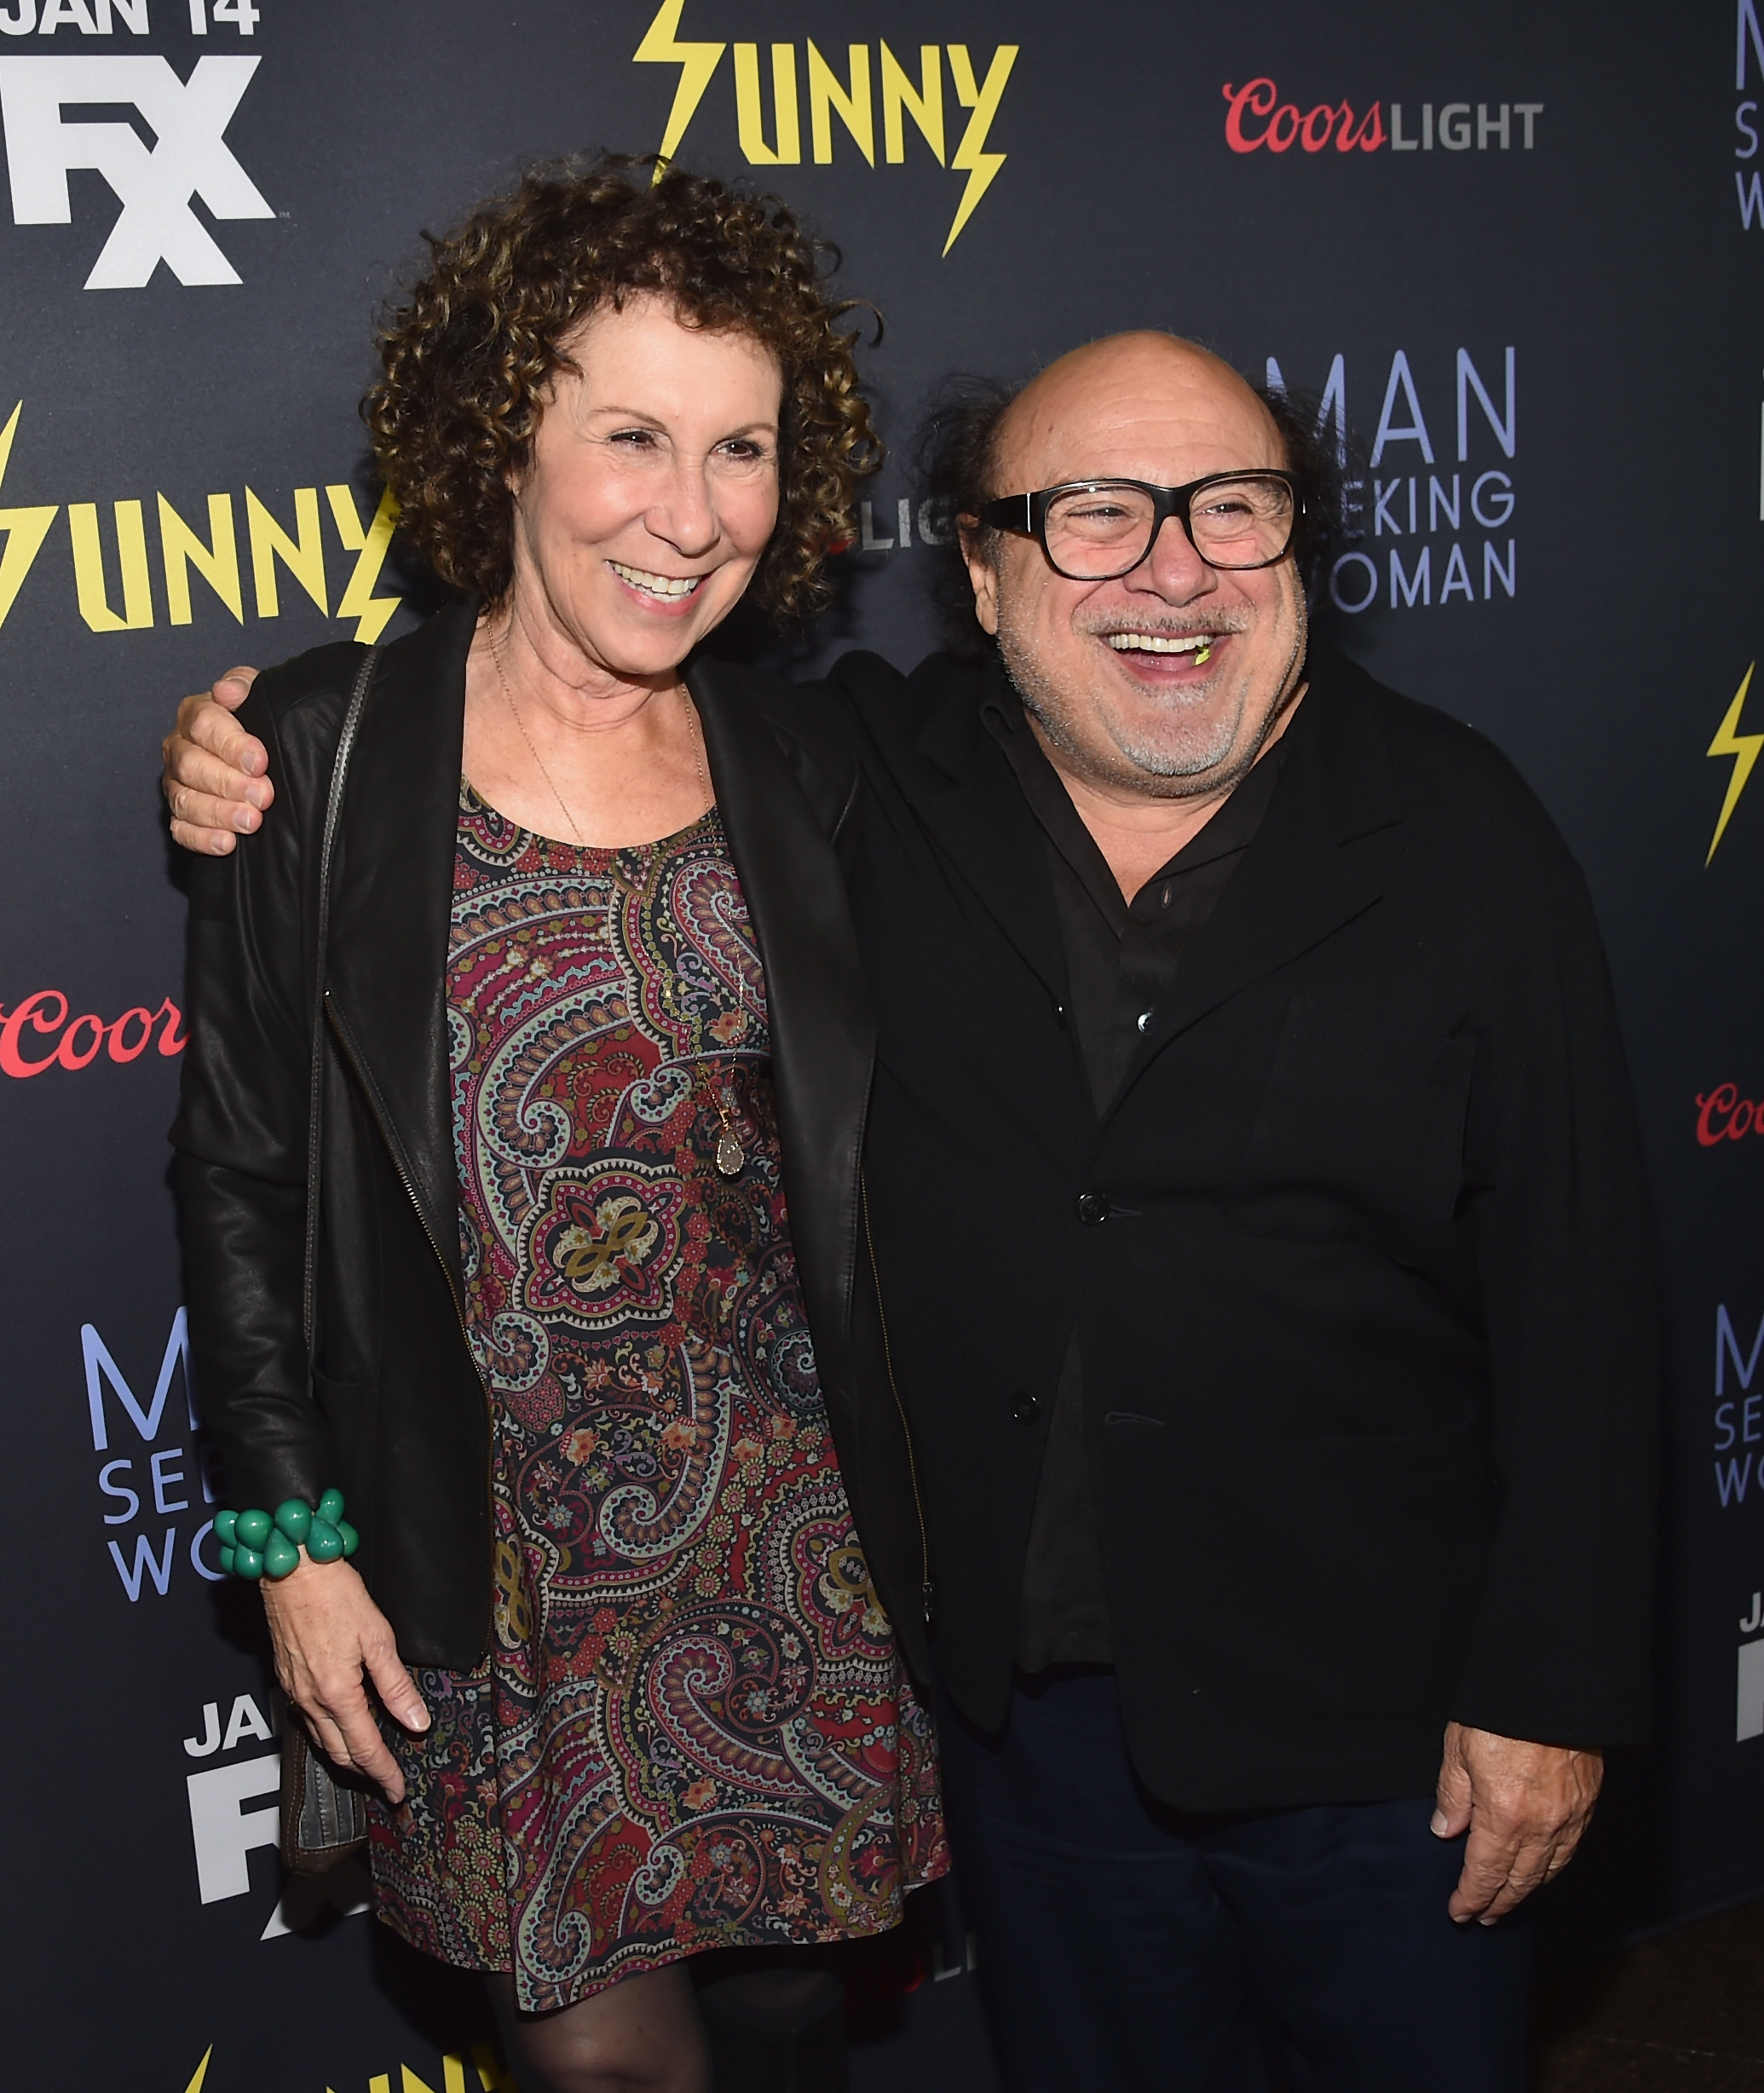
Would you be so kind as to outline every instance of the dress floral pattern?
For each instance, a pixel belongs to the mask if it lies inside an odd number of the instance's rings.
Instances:
[[[401,1741],[407,1801],[376,1814],[372,1853],[380,1914],[416,1945],[459,1967],[512,1971],[523,2010],[561,2007],[626,1974],[712,1946],[828,1940],[894,1924],[906,1889],[948,1867],[930,1720],[913,1698],[855,1535],[820,1396],[781,1191],[763,970],[718,815],[642,849],[574,848],[514,827],[463,785],[447,980],[468,1335],[492,1403],[495,1531],[494,1649],[478,1671],[416,1674],[435,1721],[424,1738]]]

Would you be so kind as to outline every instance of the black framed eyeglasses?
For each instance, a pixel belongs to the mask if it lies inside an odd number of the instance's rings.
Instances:
[[[1121,578],[1146,559],[1165,522],[1177,516],[1196,552],[1208,564],[1225,571],[1248,571],[1277,564],[1289,551],[1305,504],[1295,476],[1283,470],[1216,473],[1176,488],[1128,480],[1082,480],[987,503],[978,510],[979,522],[995,528],[1036,538],[1054,569],[1069,579],[1098,580]]]

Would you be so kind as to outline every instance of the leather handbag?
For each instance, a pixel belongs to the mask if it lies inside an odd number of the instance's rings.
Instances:
[[[310,1739],[292,1709],[284,1729],[280,1774],[280,1845],[284,1864],[295,1874],[321,1875],[364,1848],[368,1838],[367,1784],[356,1776],[339,1771]],[[327,798],[320,854],[316,924],[316,955],[311,1046],[303,1320],[308,1358],[313,1349],[320,1190],[322,1080],[331,864],[348,767],[380,649],[369,648],[355,677],[341,729]]]
[[[283,1862],[293,1874],[322,1875],[364,1849],[368,1839],[367,1789],[355,1775],[341,1773],[311,1741],[291,1707],[283,1735],[280,1797],[280,1846]]]

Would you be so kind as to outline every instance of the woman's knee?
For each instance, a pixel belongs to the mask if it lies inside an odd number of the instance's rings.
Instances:
[[[710,2093],[708,2056],[689,1975],[683,1964],[631,1975],[568,2007],[533,2015],[516,2011],[511,1979],[492,1978],[491,1990],[509,2056],[523,2093]]]

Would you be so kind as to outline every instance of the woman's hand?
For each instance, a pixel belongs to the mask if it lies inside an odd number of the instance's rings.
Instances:
[[[429,1727],[429,1713],[398,1655],[393,1630],[353,1567],[342,1560],[320,1565],[303,1556],[299,1566],[283,1579],[262,1583],[280,1682],[327,1757],[376,1781],[394,1805],[404,1799],[405,1784],[398,1763],[382,1737],[363,1682],[364,1669],[385,1707],[405,1728],[418,1734]]]

